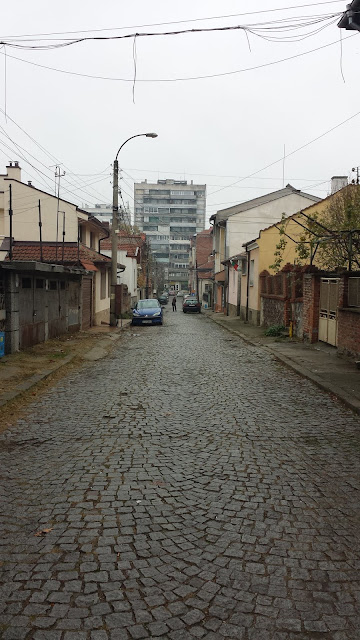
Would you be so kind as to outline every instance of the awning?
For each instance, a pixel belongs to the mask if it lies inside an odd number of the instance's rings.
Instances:
[[[225,270],[222,271],[215,274],[215,281],[218,282],[225,282]]]

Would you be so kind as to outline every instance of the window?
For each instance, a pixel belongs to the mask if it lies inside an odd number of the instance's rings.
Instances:
[[[83,226],[79,225],[78,231],[79,239],[80,242],[85,243],[85,230]]]
[[[44,280],[42,279],[36,279],[36,289],[40,289],[44,288]]]
[[[32,281],[31,278],[27,278],[23,277],[22,280],[22,288],[25,289],[31,289],[32,285]]]
[[[250,286],[254,286],[254,260],[250,260],[250,264],[249,279],[249,284]]]
[[[57,281],[55,280],[50,280],[49,283],[49,289],[52,290],[57,290]]]
[[[247,264],[246,260],[242,260],[241,265],[241,273],[244,277],[247,273]]]
[[[65,290],[65,281],[60,281],[60,288],[61,290]]]
[[[95,234],[92,232],[90,232],[90,248],[95,249]]]
[[[100,296],[101,300],[105,299],[106,297],[106,271],[102,271],[101,274],[100,292]]]

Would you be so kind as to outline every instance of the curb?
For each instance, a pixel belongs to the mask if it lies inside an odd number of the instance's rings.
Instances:
[[[323,391],[335,397],[347,407],[359,415],[360,415],[360,402],[345,391],[339,391],[339,389],[328,383],[324,382],[308,370],[291,359],[277,352],[269,345],[259,344],[240,332],[228,327],[220,321],[210,316],[206,316],[212,321],[234,335],[240,338],[246,343],[250,344],[259,348],[265,348],[280,362],[300,375],[304,378],[312,382]]]
[[[39,374],[35,374],[26,380],[16,386],[14,390],[1,394],[0,403],[0,409],[8,403],[20,396],[27,391],[28,391],[73,361],[79,354],[72,354],[67,356],[56,366],[50,370],[46,370]],[[109,335],[109,341],[106,345],[108,349],[103,349],[101,343],[105,343],[106,338],[102,338],[99,342],[101,346],[102,353],[95,357],[86,358],[86,356],[94,350],[98,348],[98,346],[92,347],[81,356],[84,360],[95,361],[107,356],[112,346],[120,339],[122,332],[129,328],[130,324],[126,325],[115,333]]]

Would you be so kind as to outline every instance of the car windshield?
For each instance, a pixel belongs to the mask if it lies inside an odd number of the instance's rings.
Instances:
[[[153,299],[149,299],[145,300],[140,300],[137,304],[137,308],[140,309],[156,308],[159,307],[159,304],[157,300]]]

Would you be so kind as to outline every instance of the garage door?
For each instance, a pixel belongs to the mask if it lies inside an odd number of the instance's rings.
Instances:
[[[89,328],[92,324],[92,278],[84,277],[82,280],[82,329],[85,330]]]

